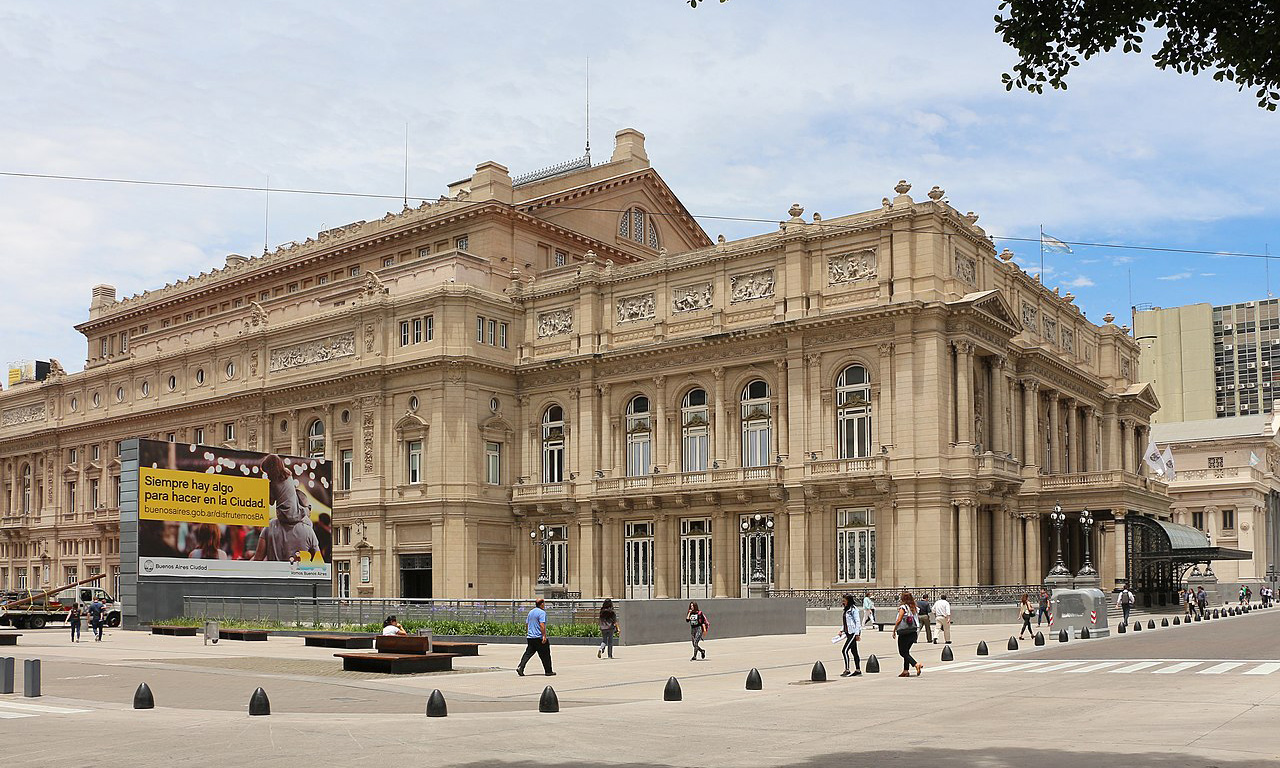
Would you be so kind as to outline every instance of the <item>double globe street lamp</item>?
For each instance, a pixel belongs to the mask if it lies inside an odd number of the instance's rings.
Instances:
[[[756,513],[755,515],[742,521],[740,526],[742,533],[748,537],[753,552],[752,569],[750,576],[750,591],[753,596],[763,596],[766,583],[765,562],[765,553],[768,537],[772,534],[774,527],[774,522],[771,516]]]
[[[1067,517],[1060,504],[1056,504],[1049,517],[1055,532],[1055,545],[1056,555],[1055,562],[1048,575],[1055,577],[1072,577],[1071,572],[1063,562],[1061,536]],[[1090,529],[1096,522],[1090,511],[1086,509],[1080,513],[1079,522],[1083,530],[1084,562],[1076,577],[1098,577],[1098,572],[1091,562],[1090,539]]]
[[[538,587],[543,588],[547,587],[550,583],[548,571],[549,547],[555,539],[555,529],[540,523],[536,530],[531,530],[529,535],[532,540],[540,544],[541,549],[540,566],[539,574],[536,582]]]

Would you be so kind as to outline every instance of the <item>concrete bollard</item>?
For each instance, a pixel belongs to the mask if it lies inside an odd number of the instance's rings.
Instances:
[[[270,715],[270,705],[268,697],[263,688],[258,687],[251,696],[249,704],[249,716],[263,716]]]
[[[682,701],[682,692],[681,687],[676,677],[671,676],[666,683],[663,696],[665,701],[672,702]]]
[[[41,661],[38,659],[28,659],[24,661],[24,691],[23,696],[29,698],[41,697]]]
[[[747,676],[745,686],[746,690],[762,690],[762,680],[760,674],[757,669],[752,668]]]
[[[1088,627],[1083,627],[1080,634],[1080,639],[1090,639],[1091,635],[1090,631]]]
[[[133,700],[133,709],[154,709],[154,698],[152,692],[147,683],[143,682],[138,687],[135,692]]]
[[[1018,640],[1016,637],[1010,636],[1007,646],[1007,650],[1012,651],[1018,650]]]
[[[14,691],[15,675],[15,659],[12,657],[0,657],[0,694],[12,694]]]
[[[559,710],[558,698],[554,690],[551,686],[546,686],[540,697],[539,708],[539,713],[557,713]]]
[[[948,662],[946,661],[951,661],[954,659],[954,655],[952,649],[950,645],[944,645],[944,647],[941,656],[941,661]]]
[[[1127,625],[1122,622],[1117,625],[1117,634],[1123,634],[1127,632]]]
[[[1141,621],[1133,621],[1132,627],[1134,632],[1140,632],[1143,628]]]
[[[1157,628],[1153,619],[1150,619],[1147,624],[1147,629],[1151,630]]]
[[[429,696],[426,706],[426,717],[447,717],[447,705],[444,697],[442,693],[439,689],[434,689]]]
[[[867,659],[866,666],[866,673],[871,674],[880,672],[880,665],[877,657],[873,654]]]
[[[1217,619],[1221,618],[1221,614],[1220,609],[1214,609],[1212,618]]]
[[[1042,632],[1036,632],[1034,639],[1034,646],[1044,646],[1046,641],[1044,636]]]
[[[985,641],[980,641],[978,645],[976,650],[976,654],[980,656],[990,655]]]
[[[1159,625],[1163,628],[1170,627],[1169,620],[1166,616],[1165,618],[1162,618],[1161,625]],[[1175,619],[1176,621],[1176,616]]]
[[[1199,622],[1203,620],[1204,616],[1204,615],[1198,613],[1194,615],[1194,620],[1195,622]]]
[[[812,669],[810,678],[811,682],[827,682],[827,674],[824,666],[821,661],[816,661]]]

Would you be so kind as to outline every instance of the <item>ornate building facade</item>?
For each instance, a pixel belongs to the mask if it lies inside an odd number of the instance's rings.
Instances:
[[[127,299],[100,285],[81,330],[90,348],[85,370],[14,388],[0,396],[0,573],[7,587],[35,585],[118,566],[117,443],[133,436],[329,457],[339,470],[333,525],[335,592],[355,596],[509,597],[529,595],[540,577],[556,589],[588,596],[743,596],[753,574],[779,589],[856,589],[859,585],[1039,583],[1055,556],[1046,517],[1054,506],[1095,512],[1091,551],[1107,583],[1124,574],[1124,516],[1170,514],[1166,487],[1140,473],[1155,399],[1136,379],[1138,348],[1124,329],[1091,323],[1071,301],[1027,275],[936,187],[917,201],[904,181],[873,210],[825,220],[794,205],[776,230],[737,241],[712,241],[649,164],[642,133],[624,129],[606,163],[577,162],[514,179],[498,163],[484,163],[438,201],[331,230],[256,258],[229,256],[224,267]],[[1082,561],[1080,531],[1069,525],[1062,544],[1069,564]]]

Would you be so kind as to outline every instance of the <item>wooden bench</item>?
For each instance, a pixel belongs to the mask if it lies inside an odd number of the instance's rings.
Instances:
[[[333,654],[338,658],[342,658],[344,671],[372,672],[396,674],[409,674],[429,672],[452,671],[452,660],[455,654],[435,653],[392,653],[376,652],[374,653],[345,653]]]
[[[379,653],[404,654],[427,654],[433,652],[431,636],[422,635],[377,635],[375,639],[374,646]]]
[[[6,633],[0,633],[0,645],[17,645],[17,638],[21,636],[21,633],[4,632]]]
[[[198,634],[199,628],[194,626],[155,625],[152,625],[151,630],[153,635],[190,636],[194,637]]]
[[[219,635],[220,639],[247,641],[266,641],[268,638],[268,631],[264,630],[240,629],[233,629],[219,628]]]
[[[304,645],[309,646],[352,649],[373,648],[375,636],[371,635],[335,635],[313,634],[304,636]]]
[[[473,642],[448,641],[436,639],[432,644],[432,650],[444,653],[449,653],[459,656],[477,657],[480,655],[479,650],[481,643]]]

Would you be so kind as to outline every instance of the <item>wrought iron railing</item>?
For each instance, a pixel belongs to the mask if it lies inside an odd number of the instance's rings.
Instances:
[[[1030,595],[1034,602],[1041,585],[1021,585],[917,586],[897,588],[868,588],[851,585],[847,588],[825,589],[772,589],[767,592],[767,598],[803,598],[809,608],[838,607],[844,594],[854,595],[859,606],[864,597],[869,594],[877,607],[896,606],[902,591],[909,591],[917,598],[924,596],[933,601],[945,594],[950,604],[969,606],[1017,604],[1024,593]]]
[[[449,620],[475,622],[483,621],[523,623],[532,605],[532,600],[471,600],[372,598],[326,598],[203,596],[183,596],[183,612],[186,617],[215,620],[262,621],[302,627],[333,627],[379,623],[388,615],[396,615],[400,621]],[[590,623],[599,611],[602,599],[547,599],[545,608],[551,623]]]

